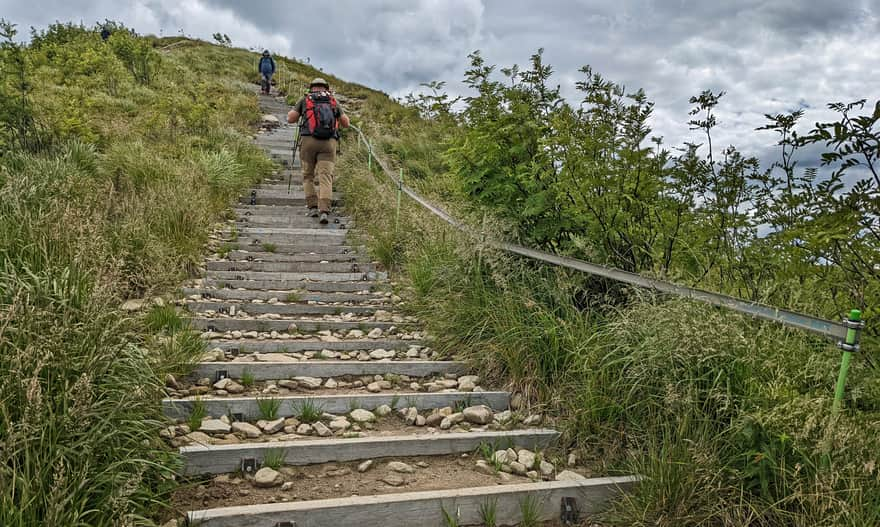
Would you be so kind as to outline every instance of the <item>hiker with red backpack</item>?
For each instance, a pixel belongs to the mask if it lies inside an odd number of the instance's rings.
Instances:
[[[310,84],[308,94],[300,100],[288,114],[288,123],[297,123],[303,117],[300,127],[300,157],[302,165],[304,191],[310,216],[320,217],[320,224],[327,224],[331,210],[332,186],[340,128],[347,128],[350,124],[349,117],[345,114],[333,95],[328,82],[321,78],[315,78]],[[317,192],[315,181],[317,175]]]

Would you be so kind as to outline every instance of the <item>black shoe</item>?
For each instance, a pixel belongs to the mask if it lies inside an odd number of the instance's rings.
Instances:
[[[323,211],[320,215],[320,223],[323,224],[327,224],[328,222],[328,213],[324,212]]]
[[[319,212],[317,207],[309,207],[309,210],[308,215],[311,217],[315,218],[319,216]]]

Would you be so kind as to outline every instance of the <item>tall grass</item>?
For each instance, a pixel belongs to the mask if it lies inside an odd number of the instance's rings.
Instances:
[[[857,360],[847,388],[846,410],[835,420],[829,413],[840,354],[831,344],[809,335],[695,303],[595,283],[592,278],[508,257],[481,245],[480,237],[458,234],[411,205],[404,204],[399,231],[394,231],[393,193],[385,183],[365,170],[362,157],[350,156],[341,161],[349,178],[342,182],[355,217],[370,231],[366,243],[383,255],[389,246],[397,247],[392,269],[409,288],[409,310],[427,322],[430,332],[440,338],[439,349],[471,362],[484,378],[503,383],[550,416],[554,425],[563,432],[562,447],[579,450],[599,474],[639,474],[647,478],[633,493],[617,502],[602,520],[611,525],[839,525],[877,525],[880,475],[876,461],[880,450],[880,397],[878,378],[869,361]]]
[[[271,171],[271,165],[248,138],[249,126],[260,117],[253,95],[218,78],[198,79],[181,56],[150,54],[137,78],[94,32],[74,27],[37,39],[41,45],[25,49],[28,75],[40,81],[33,83],[32,103],[37,120],[51,125],[54,147],[35,153],[5,150],[0,157],[0,525],[26,527],[39,525],[88,526],[152,525],[167,499],[180,461],[159,439],[158,431],[166,424],[160,405],[166,373],[182,374],[201,354],[203,343],[170,306],[131,313],[119,308],[126,298],[146,298],[169,291],[194,271],[207,239],[207,229],[236,192]],[[187,51],[197,55],[208,47]]]

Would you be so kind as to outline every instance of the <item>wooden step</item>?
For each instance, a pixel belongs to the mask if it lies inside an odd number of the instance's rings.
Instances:
[[[376,271],[376,266],[369,263],[325,262],[285,262],[281,261],[271,262],[243,261],[210,261],[206,263],[206,268],[211,271],[225,271],[234,272],[249,271],[273,273],[341,273],[345,274],[371,272]]]
[[[208,342],[209,349],[217,348],[235,354],[262,353],[295,353],[309,351],[320,351],[326,349],[332,351],[368,351],[377,349],[394,350],[402,350],[407,349],[411,346],[425,346],[426,342],[421,340],[386,339],[349,339],[332,342],[326,342],[316,339],[302,339],[288,340],[278,339],[256,340],[250,339],[228,340],[212,340]]]
[[[522,520],[522,504],[528,500],[536,505],[538,522],[559,519],[562,499],[573,499],[581,517],[587,517],[603,510],[610,500],[631,489],[639,479],[635,477],[614,477],[610,478],[590,478],[511,485],[464,488],[440,491],[428,491],[340,498],[219,508],[189,512],[188,519],[202,527],[277,527],[281,521],[293,526],[422,527],[439,527],[447,524],[442,521],[444,513],[450,513],[459,525],[482,525],[481,507],[494,506],[497,525],[515,525]]]
[[[483,444],[497,445],[501,448],[545,448],[553,443],[559,436],[557,431],[542,429],[524,429],[526,430],[407,434],[391,436],[352,438],[315,439],[222,445],[201,445],[181,447],[179,451],[184,461],[184,474],[189,475],[214,474],[234,472],[240,468],[242,459],[254,458],[258,466],[262,464],[266,452],[283,453],[285,465],[306,465],[331,462],[344,462],[375,458],[411,456],[426,456],[467,453],[473,452]]]
[[[386,330],[392,327],[403,327],[412,326],[412,324],[387,322],[380,322],[371,320],[357,321],[343,321],[295,318],[279,320],[239,318],[217,318],[195,317],[190,319],[191,326],[197,330],[220,332],[233,331],[286,332],[291,324],[295,324],[300,332],[306,331],[313,332],[325,330],[340,331],[349,331],[353,329],[362,329],[367,332],[375,328]]]
[[[244,290],[221,288],[219,289],[186,287],[181,289],[182,294],[188,297],[198,295],[203,299],[237,300],[245,301],[260,300],[267,301],[274,298],[284,302],[293,294],[297,302],[312,302],[327,303],[376,304],[388,301],[383,293],[369,293],[365,294],[351,293],[339,293],[307,292],[299,290]]]
[[[289,379],[299,376],[325,378],[344,376],[387,375],[387,374],[406,375],[412,377],[425,377],[433,375],[452,374],[461,375],[468,371],[464,363],[455,361],[435,361],[417,360],[395,361],[364,361],[313,360],[293,363],[285,362],[267,362],[245,363],[223,362],[202,362],[196,365],[191,375],[196,378],[206,378],[215,379],[218,372],[225,372],[225,376],[234,379],[241,379],[246,372],[253,376],[254,381]]]
[[[264,304],[242,303],[200,302],[191,302],[186,305],[187,309],[194,313],[203,313],[207,311],[230,314],[233,308],[236,312],[244,311],[250,315],[269,314],[276,314],[288,317],[302,315],[339,315],[347,313],[353,313],[361,315],[370,315],[379,310],[387,310],[394,309],[390,306],[376,305],[324,305],[300,303],[286,303]]]
[[[496,411],[502,411],[508,409],[509,397],[508,392],[464,392],[454,391],[433,393],[413,392],[352,394],[301,396],[281,396],[271,398],[280,401],[281,406],[277,414],[284,417],[297,415],[304,404],[315,404],[322,412],[337,413],[348,413],[354,408],[373,410],[382,405],[394,406],[399,405],[413,406],[420,409],[440,408],[462,404],[467,406],[484,404]],[[208,415],[213,416],[240,414],[242,420],[250,421],[260,419],[261,415],[258,403],[263,398],[251,397],[213,397],[198,399],[198,404],[203,405]],[[171,419],[187,419],[196,403],[196,399],[163,399],[162,403],[164,414]]]
[[[385,285],[383,282],[370,281],[344,282],[320,282],[301,280],[255,280],[224,278],[209,276],[203,279],[203,285],[210,287],[255,290],[302,290],[315,292],[338,293],[351,293],[361,291],[375,291]],[[240,273],[233,273],[233,277]]]

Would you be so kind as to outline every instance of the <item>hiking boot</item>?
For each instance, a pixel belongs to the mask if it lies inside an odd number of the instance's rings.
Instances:
[[[328,219],[328,213],[324,212],[321,212],[320,215],[320,223],[323,224],[327,224],[329,220]]]
[[[315,218],[319,216],[319,212],[317,207],[316,206],[314,207],[309,207],[308,210],[308,215],[311,217]]]

